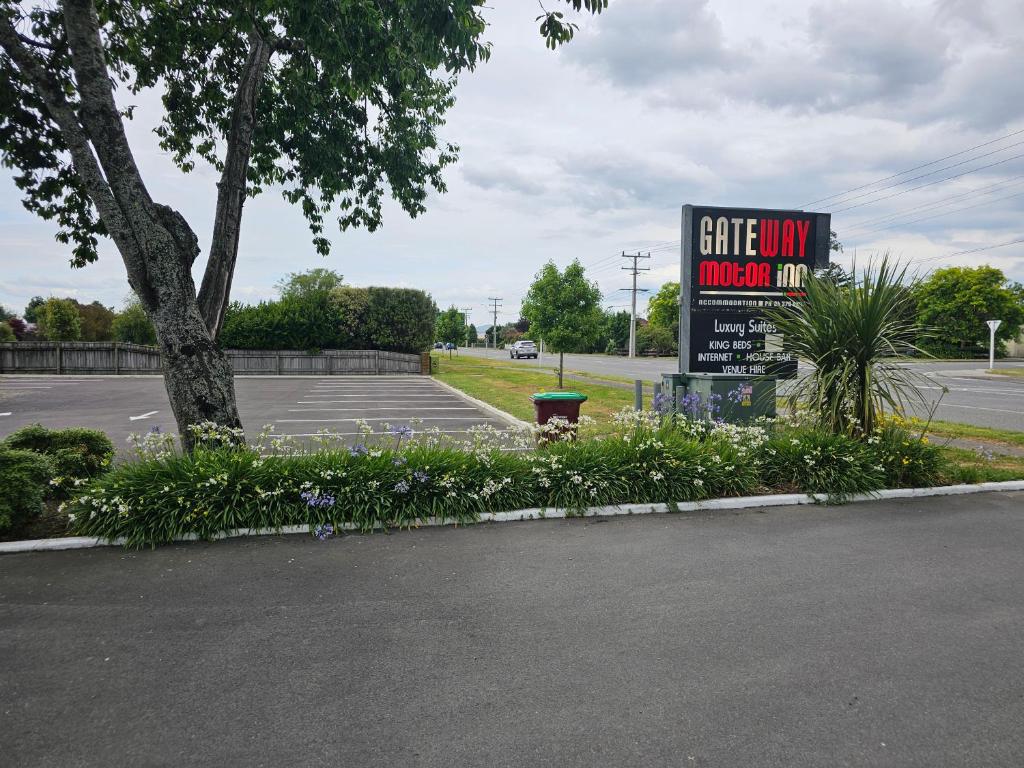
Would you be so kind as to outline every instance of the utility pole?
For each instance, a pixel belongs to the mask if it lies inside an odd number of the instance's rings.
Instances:
[[[497,348],[497,321],[498,311],[501,305],[500,303],[504,300],[500,298],[488,298],[488,301],[492,303],[493,314],[492,337],[495,351]]]
[[[472,345],[468,337],[468,329],[469,325],[468,316],[469,312],[472,311],[472,306],[467,308],[461,308],[460,311],[462,313],[464,322],[464,340],[467,347],[471,347]]]
[[[621,268],[624,270],[630,270],[632,277],[632,288],[622,289],[631,291],[631,312],[629,346],[628,355],[631,359],[636,356],[636,297],[638,290],[645,293],[648,289],[637,289],[637,277],[641,271],[649,271],[650,267],[638,268],[639,259],[651,259],[651,253],[644,255],[639,252],[635,254],[627,254],[623,250],[622,258],[631,259],[633,263],[631,266]]]

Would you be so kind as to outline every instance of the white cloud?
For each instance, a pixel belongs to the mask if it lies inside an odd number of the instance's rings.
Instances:
[[[324,265],[337,270],[353,283],[423,286],[443,305],[473,306],[472,322],[487,323],[486,297],[504,296],[507,320],[513,317],[533,275],[546,260],[582,260],[605,291],[607,305],[624,304],[621,250],[654,247],[653,269],[640,283],[651,289],[678,274],[678,251],[658,246],[679,239],[679,208],[684,202],[790,208],[867,183],[1024,127],[1024,6],[1017,0],[716,0],[615,0],[604,14],[583,19],[577,40],[556,54],[545,49],[528,6],[508,2],[486,9],[495,56],[463,79],[442,137],[462,146],[460,163],[447,173],[449,194],[431,197],[426,214],[414,220],[390,204],[378,233],[329,231],[335,250],[327,260],[314,254],[303,216],[272,190],[247,203],[234,296],[247,302],[271,297],[282,274]],[[1019,160],[835,215],[834,225],[851,252],[889,249],[909,259],[929,258],[1020,237],[1024,199],[970,191],[1024,175],[1024,161]],[[77,272],[67,268],[67,249],[53,240],[53,228],[22,210],[9,174],[0,173],[0,304],[22,308],[31,295],[75,291],[78,298],[119,305],[127,290],[123,266],[109,242],[99,263]],[[130,137],[154,198],[179,208],[208,246],[216,178],[208,169],[183,176],[157,146],[151,131],[160,107],[154,94],[142,94]],[[894,218],[890,228],[862,224],[914,208],[934,205],[959,192],[970,199],[929,211],[950,211],[973,201],[992,205],[904,225],[914,214]],[[1024,246],[1013,246],[961,257],[963,263],[995,263],[1024,280]],[[1023,135],[978,151],[1001,150],[989,162],[1021,152],[1004,148]],[[941,181],[952,170],[916,182]]]

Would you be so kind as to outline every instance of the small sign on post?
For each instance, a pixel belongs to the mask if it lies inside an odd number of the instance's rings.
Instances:
[[[987,320],[987,324],[990,330],[990,364],[989,369],[994,369],[995,334],[999,327],[1000,327],[1002,320]]]

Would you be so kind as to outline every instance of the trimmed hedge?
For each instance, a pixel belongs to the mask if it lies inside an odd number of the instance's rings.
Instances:
[[[109,438],[101,431],[82,428],[74,428],[51,430],[39,424],[34,424],[19,429],[4,439],[1,445],[11,449],[30,451],[45,455],[51,460],[52,474],[47,480],[54,479],[52,484],[58,496],[66,492],[80,481],[96,477],[109,469],[114,455],[114,447]]]
[[[322,291],[254,305],[231,304],[226,314],[219,344],[228,349],[292,349],[309,350],[332,349],[375,349],[400,352],[418,353],[430,347],[433,341],[436,307],[430,295],[420,290],[376,287],[364,288],[340,287],[328,292]]]
[[[49,488],[48,484],[54,472],[53,463],[45,456],[34,451],[13,449],[0,444],[0,534],[22,526],[40,515]]]

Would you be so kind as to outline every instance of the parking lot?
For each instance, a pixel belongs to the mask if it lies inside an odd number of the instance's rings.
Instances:
[[[1024,633],[1024,493],[989,493],[975,496],[881,501],[864,504],[431,528],[376,536],[346,536],[321,542],[306,535],[175,545],[137,552],[110,548],[0,556],[0,763],[6,766],[269,766],[468,768],[658,768],[987,767],[1024,765],[1024,673],[1020,639]]]
[[[273,435],[307,439],[325,430],[350,444],[359,441],[358,420],[365,420],[377,433],[415,421],[417,430],[435,429],[458,440],[472,425],[489,424],[501,430],[508,423],[425,376],[374,376],[276,377],[236,377],[235,384],[240,414],[250,440],[267,424],[274,424]],[[161,376],[86,377],[32,376],[1,376],[0,381],[0,437],[22,426],[38,422],[52,428],[86,427],[104,430],[120,448],[131,433],[144,433],[155,427],[172,434],[177,430]]]

